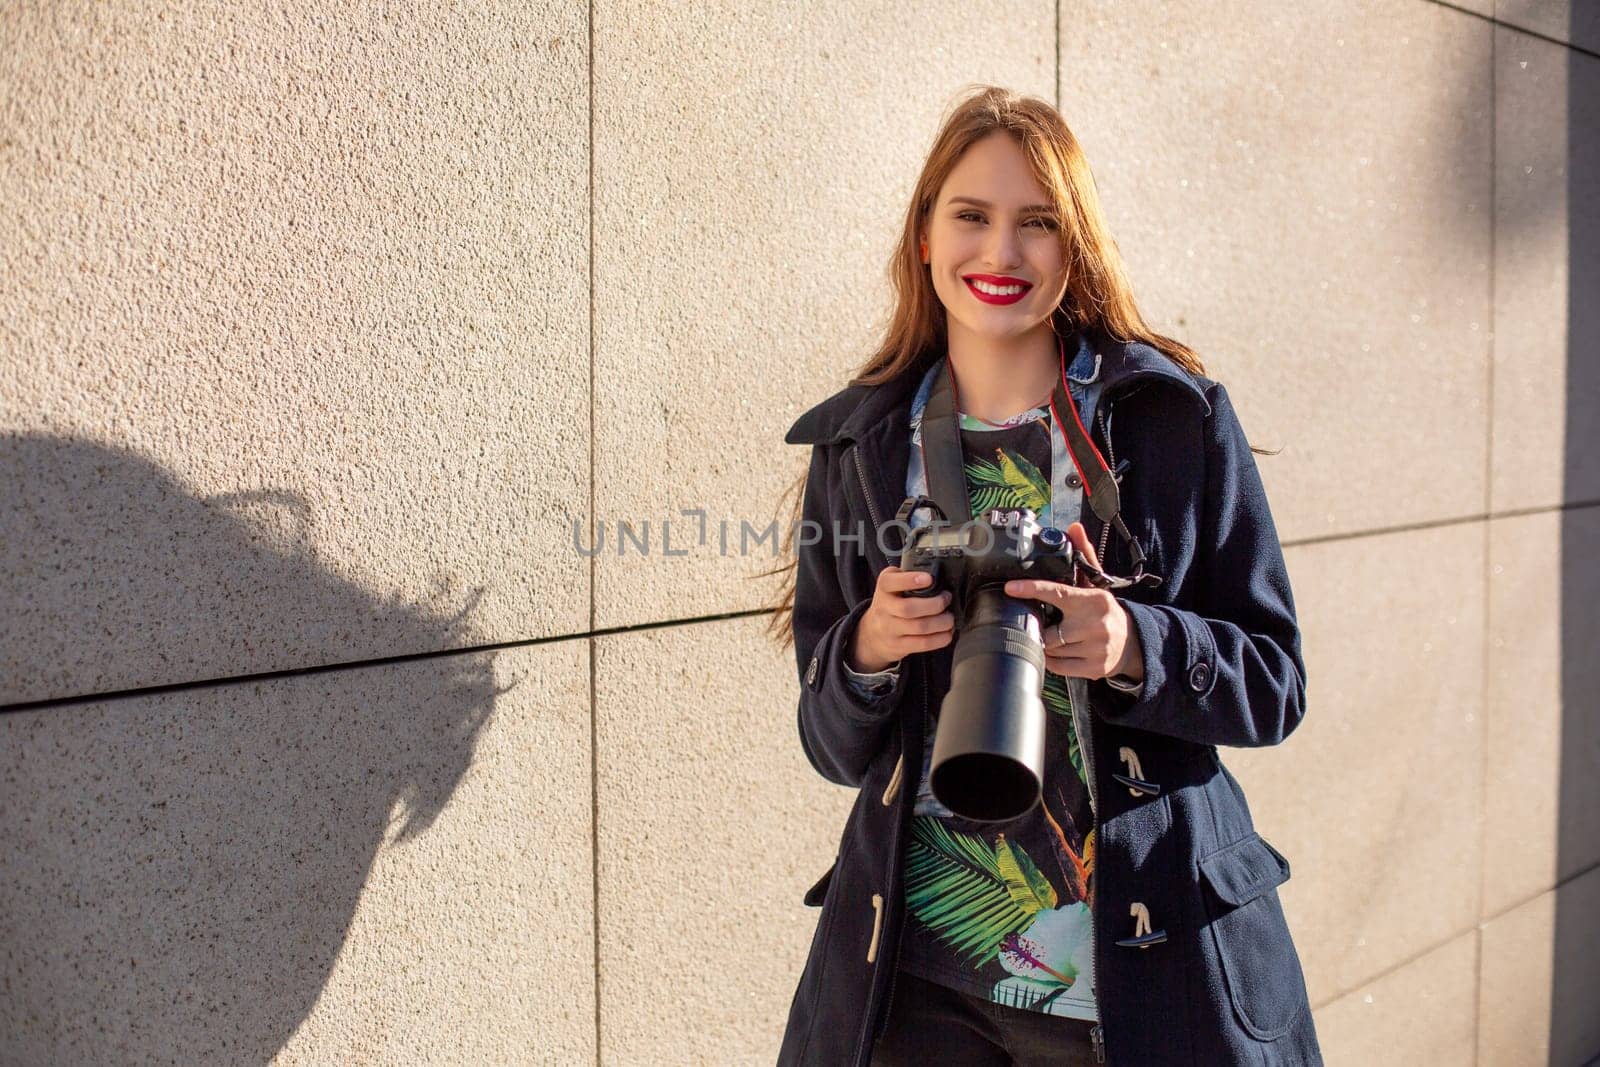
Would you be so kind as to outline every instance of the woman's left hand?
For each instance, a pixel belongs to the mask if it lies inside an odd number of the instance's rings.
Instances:
[[[1138,682],[1144,677],[1142,650],[1136,630],[1120,601],[1107,590],[1075,587],[1052,581],[1033,579],[1008,580],[1004,591],[1010,596],[1047,602],[1062,612],[1060,624],[1047,627],[1044,634],[1046,669],[1058,675],[1093,679],[1122,674]],[[1097,567],[1101,565],[1082,524],[1074,521],[1066,531],[1071,542]]]

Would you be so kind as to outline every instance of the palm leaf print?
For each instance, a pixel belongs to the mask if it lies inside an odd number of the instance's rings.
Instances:
[[[1003,833],[998,835],[995,845],[997,864],[1005,879],[1007,888],[1013,899],[1021,906],[1032,911],[1053,909],[1059,900],[1054,888],[1022,849],[1008,842]]]
[[[1012,491],[1005,481],[1004,472],[996,465],[980,460],[969,463],[964,467],[969,493],[970,508],[974,516],[980,516],[990,510],[1012,506]]]
[[[1028,507],[1041,514],[1048,508],[1050,489],[1049,484],[1037,467],[1020,453],[1010,453],[996,448],[999,465],[1008,484],[1021,502],[1014,506]]]
[[[1060,676],[1046,673],[1042,697],[1048,710],[1066,717],[1068,724],[1067,734],[1069,758],[1081,781],[1086,778],[1077,736],[1076,724],[1072,719],[1072,706],[1066,679]]]
[[[974,516],[980,517],[992,510],[1006,508],[1013,506],[1009,501],[1009,491],[1003,487],[991,486],[980,488],[973,488],[970,492],[970,507]]]
[[[997,462],[974,460],[964,466],[974,516],[995,508],[1030,508],[1040,514],[1047,510],[1049,502],[1049,485],[1037,467],[1024,456],[996,448]]]
[[[1070,692],[1064,677],[1046,673],[1042,696],[1048,710],[1067,717],[1070,722],[1072,711]]]
[[[979,838],[950,831],[935,818],[915,818],[906,858],[906,900],[914,916],[976,968],[997,958],[1001,940],[1026,928],[1038,912],[1054,905],[1054,890],[1021,848],[999,841],[993,850]],[[1049,894],[1040,894],[1040,883]]]

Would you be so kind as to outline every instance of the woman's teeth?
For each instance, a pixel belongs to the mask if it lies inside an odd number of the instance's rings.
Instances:
[[[981,291],[991,295],[1014,295],[1022,293],[1026,287],[1022,285],[999,286],[975,279],[969,279],[970,284]]]

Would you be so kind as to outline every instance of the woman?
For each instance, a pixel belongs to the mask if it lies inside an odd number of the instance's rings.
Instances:
[[[1289,864],[1256,832],[1240,787],[1218,759],[1215,746],[1280,743],[1304,716],[1304,664],[1286,569],[1253,455],[1225,390],[1183,344],[1150,331],[1137,312],[1078,142],[1050,104],[986,86],[965,98],[945,121],[915,188],[891,271],[898,300],[885,341],[847,388],[803,414],[785,440],[813,447],[800,494],[796,565],[774,622],[794,643],[800,675],[799,730],[806,757],[827,780],[859,788],[834,865],[805,898],[823,909],[787,1024],[780,1064],[1072,1064],[1320,1064],[1301,968],[1276,895]],[[893,521],[903,499],[926,495],[931,474],[948,490],[958,465],[970,515],[1026,506],[1061,529],[1096,568],[1144,581],[1112,589],[1025,578],[1006,583],[1007,595],[1047,605],[1060,622],[1042,629],[1046,734],[1042,799],[1024,815],[995,824],[958,818],[928,788],[929,760],[957,637],[949,589],[930,596],[926,577],[896,566],[906,529]],[[960,463],[928,462],[925,434],[960,445]]]

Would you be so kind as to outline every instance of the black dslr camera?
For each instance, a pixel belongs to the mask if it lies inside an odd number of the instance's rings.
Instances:
[[[1042,579],[1069,585],[1120,589],[1144,583],[1140,580],[1108,576],[1076,549],[1063,530],[1041,525],[1032,509],[994,509],[964,525],[952,525],[935,502],[925,497],[908,498],[896,516],[904,522],[916,508],[929,507],[940,516],[932,524],[909,530],[899,564],[902,570],[927,572],[934,578],[928,587],[905,594],[927,598],[950,590],[956,633],[950,687],[942,703],[930,767],[930,786],[937,800],[959,816],[978,821],[1007,821],[1028,812],[1042,795],[1046,717],[1042,696],[1044,679],[1043,631],[1060,620],[1061,612],[1050,604],[1006,595],[1004,582],[1015,579]]]

